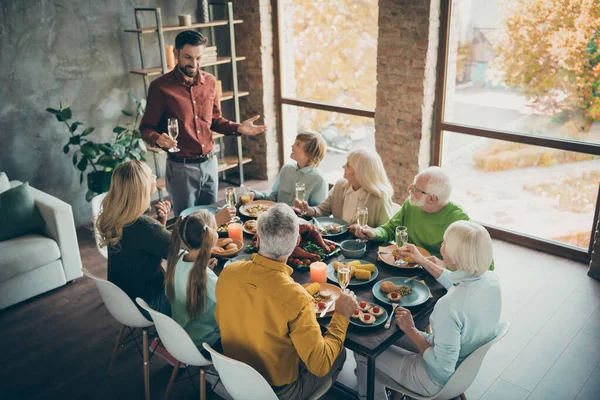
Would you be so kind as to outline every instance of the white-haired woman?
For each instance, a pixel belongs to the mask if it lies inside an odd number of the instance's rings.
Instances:
[[[305,202],[301,203],[296,201],[295,205],[309,216],[315,217],[332,215],[337,218],[341,218],[351,224],[356,223],[356,213],[357,207],[368,207],[368,224],[372,226],[378,226],[388,221],[392,214],[392,204],[393,188],[388,178],[379,155],[374,150],[359,148],[348,152],[347,161],[344,165],[344,175],[342,179],[338,180],[325,200],[319,206],[311,207]]]
[[[441,250],[443,262],[435,257],[424,258],[413,244],[402,248],[404,256],[410,256],[418,263],[424,266],[448,291],[436,304],[430,318],[432,334],[417,331],[410,311],[401,307],[396,308],[396,324],[414,344],[419,353],[411,352],[402,348],[394,346],[377,358],[376,367],[404,387],[423,396],[435,396],[448,381],[462,361],[479,347],[493,339],[497,333],[501,311],[501,291],[497,276],[488,269],[493,257],[492,243],[489,234],[481,225],[468,221],[457,221],[450,225],[444,235],[444,240]],[[366,398],[366,359],[356,356],[358,366],[357,370],[360,398]],[[386,399],[384,386],[376,382],[376,399]],[[452,272],[444,268],[445,264]]]

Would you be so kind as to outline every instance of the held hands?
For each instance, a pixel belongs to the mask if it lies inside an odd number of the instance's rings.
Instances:
[[[223,207],[215,216],[215,218],[217,226],[221,226],[228,222],[234,217],[236,216],[236,208],[234,207]]]
[[[415,329],[414,321],[411,313],[408,309],[398,306],[395,311],[395,321],[398,326],[402,331],[406,333],[411,330]]]
[[[353,224],[348,228],[357,238],[362,239],[373,239],[376,235],[375,230],[369,226],[365,226],[363,229],[359,228],[357,224]]]
[[[157,218],[164,226],[166,223],[167,219],[170,214],[171,210],[171,204],[170,202],[165,200],[166,201],[161,201],[156,204],[155,206],[155,210],[157,214]]]
[[[411,244],[407,244],[401,248],[400,249],[401,256],[404,258],[409,257],[416,263],[418,264],[422,264],[424,260],[427,260],[423,256],[419,251],[415,245]]]
[[[156,144],[162,148],[168,149],[173,148],[177,146],[178,142],[166,133],[162,133],[159,137],[156,142]]]
[[[355,296],[353,292],[346,289],[342,291],[342,292],[335,302],[335,312],[340,314],[346,317],[346,318],[350,318],[358,306],[358,303]]]
[[[260,118],[260,114],[253,117],[242,122],[242,123],[238,128],[238,133],[249,136],[253,136],[257,135],[266,131],[266,125],[254,125],[254,121],[258,120]]]

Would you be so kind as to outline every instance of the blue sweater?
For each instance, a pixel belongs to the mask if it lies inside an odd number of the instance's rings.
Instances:
[[[328,196],[328,186],[326,178],[321,170],[309,166],[299,169],[296,163],[292,163],[283,165],[273,185],[271,192],[256,192],[255,200],[265,199],[290,205],[294,205],[296,183],[304,183],[306,191],[306,200],[310,206],[315,206],[320,204]]]
[[[428,343],[432,345],[423,353],[423,361],[424,367],[431,379],[440,385],[445,385],[463,360],[474,351],[496,337],[500,319],[501,309],[501,292],[498,277],[492,272],[488,271],[480,276],[471,276],[463,271],[451,272],[445,269],[438,280],[449,292],[438,301],[430,318],[432,333],[428,335],[423,333]]]

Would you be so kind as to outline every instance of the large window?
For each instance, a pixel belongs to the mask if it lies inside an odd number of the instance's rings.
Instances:
[[[279,56],[280,96],[283,135],[282,158],[288,161],[290,147],[297,133],[303,130],[313,130],[321,133],[328,144],[328,152],[321,168],[330,175],[330,180],[337,178],[347,151],[359,146],[374,147],[374,126],[373,122],[376,93],[376,77],[378,0],[353,1],[274,0],[278,41],[277,51]]]
[[[449,171],[453,178],[455,199],[465,207],[474,219],[503,231],[506,237],[530,236],[539,239],[538,248],[575,251],[585,260],[590,242],[599,187],[600,173],[600,2],[556,0],[454,0],[443,3],[441,43],[448,43],[439,53],[445,56],[445,66],[439,73],[443,94],[437,113],[438,163]]]

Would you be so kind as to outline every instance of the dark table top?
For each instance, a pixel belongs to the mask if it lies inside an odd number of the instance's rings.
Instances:
[[[363,300],[372,303],[377,303],[385,308],[389,315],[392,309],[391,305],[379,302],[374,296],[372,292],[373,285],[377,282],[384,279],[397,276],[408,277],[419,275],[419,280],[423,279],[430,289],[432,296],[428,301],[421,305],[409,308],[417,325],[429,316],[437,300],[445,294],[446,290],[424,270],[416,272],[412,269],[406,270],[390,266],[377,259],[377,250],[382,243],[368,242],[367,252],[362,259],[373,262],[379,270],[379,275],[376,280],[367,284],[349,287],[356,295],[359,301]],[[353,351],[366,356],[376,357],[402,337],[404,333],[393,323],[389,329],[385,329],[383,325],[376,327],[363,328],[350,324],[346,337],[345,346]],[[303,270],[294,270],[292,277],[295,281],[301,284],[310,282],[309,272],[308,268]],[[221,258],[215,270],[216,275],[220,274],[227,259]],[[331,318],[319,318],[318,320],[323,330],[327,328]],[[337,243],[353,237],[347,233],[335,238]],[[345,259],[340,255],[324,261],[327,263]],[[244,245],[250,244],[252,238],[244,232]],[[246,247],[236,255],[247,254]]]

